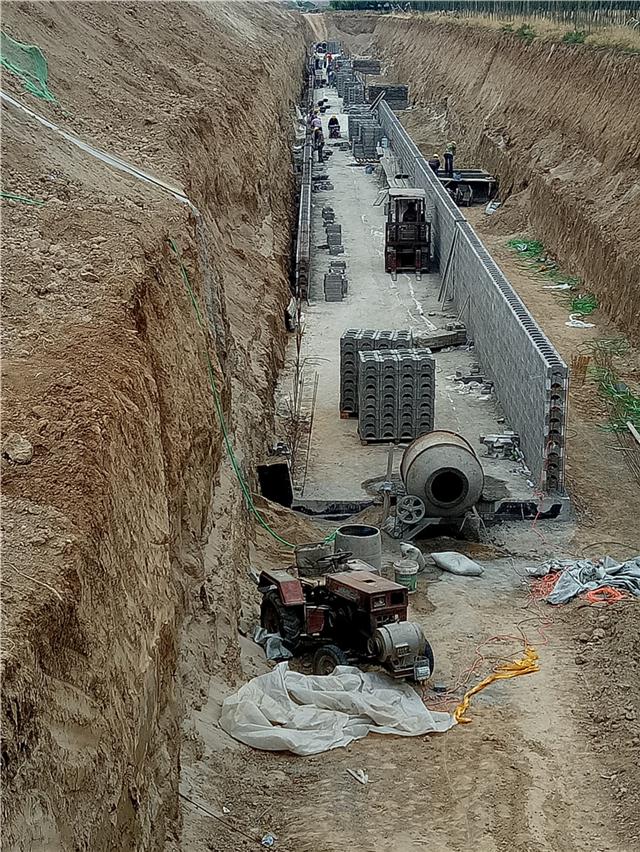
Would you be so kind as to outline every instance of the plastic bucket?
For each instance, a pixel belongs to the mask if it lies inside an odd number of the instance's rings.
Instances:
[[[417,576],[419,568],[417,561],[409,559],[403,559],[394,563],[394,569],[395,581],[399,584],[406,587],[410,593],[415,592],[417,587]]]

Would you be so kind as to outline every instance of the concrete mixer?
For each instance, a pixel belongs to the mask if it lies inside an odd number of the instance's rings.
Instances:
[[[474,507],[481,497],[484,485],[484,473],[481,463],[470,443],[460,435],[449,431],[441,430],[429,432],[415,439],[404,452],[400,468],[401,477],[407,494],[397,500],[396,519],[409,528],[426,519],[452,519],[461,518]]]

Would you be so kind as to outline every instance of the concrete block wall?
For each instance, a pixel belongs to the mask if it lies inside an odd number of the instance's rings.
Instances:
[[[460,311],[474,342],[479,362],[492,381],[510,426],[519,433],[522,448],[534,482],[545,492],[564,493],[564,452],[568,394],[568,368],[528,311],[471,226],[433,173],[422,155],[389,107],[383,101],[378,107],[378,115],[394,152],[416,186],[424,189],[427,195],[427,208],[431,221],[434,258],[445,280],[448,295]]]
[[[310,132],[308,128],[304,145],[298,216],[296,243],[295,272],[295,297],[306,300],[308,293],[310,262],[311,219],[312,177],[312,170],[313,150]],[[306,97],[308,110],[312,108],[314,91],[313,86],[314,81],[313,60],[310,58],[307,73],[307,86]]]

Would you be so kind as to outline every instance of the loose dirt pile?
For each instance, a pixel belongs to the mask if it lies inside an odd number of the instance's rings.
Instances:
[[[638,720],[640,716],[640,662],[638,658],[638,605],[636,601],[628,600],[611,607],[582,609],[578,628],[574,628],[575,655],[574,662],[579,667],[581,687],[576,702],[576,714],[591,739],[593,748],[603,763],[602,776],[613,786],[616,818],[623,832],[630,838],[640,838],[640,789],[638,785],[638,767],[640,760],[640,737],[638,733]]]
[[[3,73],[3,89],[49,120],[185,190],[204,218],[198,225],[187,207],[157,189],[109,168],[14,109],[3,107],[3,190],[45,202],[35,206],[3,201],[4,433],[16,432],[34,449],[30,463],[18,465],[3,457],[4,596],[3,705],[4,840],[12,848],[156,848],[177,831],[180,721],[225,640],[237,652],[238,595],[235,581],[247,562],[251,528],[226,461],[206,368],[206,348],[183,277],[187,276],[208,327],[208,349],[227,418],[248,470],[269,436],[272,390],[283,353],[293,183],[290,148],[305,42],[296,19],[274,4],[26,4],[3,8],[3,27],[17,40],[40,47],[48,59],[53,105],[28,95],[14,76]],[[188,642],[180,650],[179,629],[185,615],[206,626],[206,650],[191,660]],[[212,527],[221,558],[204,560],[203,548]],[[192,680],[177,679],[187,667]],[[228,536],[230,517],[239,520]]]

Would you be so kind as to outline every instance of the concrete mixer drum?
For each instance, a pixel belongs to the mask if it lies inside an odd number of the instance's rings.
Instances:
[[[421,436],[412,442],[403,454],[400,471],[407,495],[416,497],[423,501],[425,508],[425,516],[433,518],[460,517],[475,506],[482,494],[484,483],[484,475],[481,463],[472,447],[466,439],[456,433],[442,430],[431,432]]]

